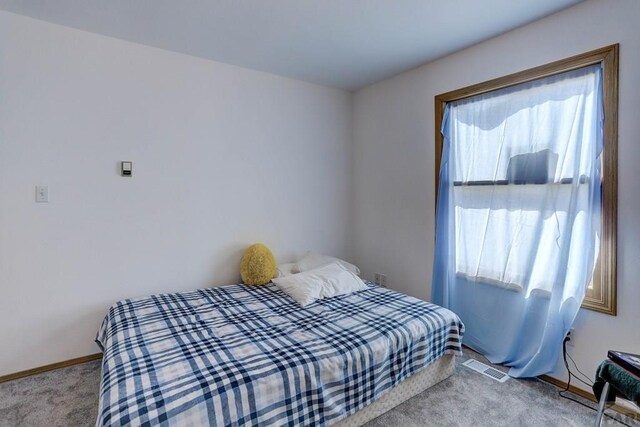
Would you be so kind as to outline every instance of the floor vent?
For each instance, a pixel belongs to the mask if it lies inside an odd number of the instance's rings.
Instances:
[[[505,382],[509,378],[507,374],[501,371],[487,365],[474,359],[470,359],[461,364],[471,369],[495,380],[501,382]]]

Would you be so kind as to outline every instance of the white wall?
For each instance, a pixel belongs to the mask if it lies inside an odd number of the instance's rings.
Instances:
[[[310,247],[356,261],[367,276],[377,271],[387,274],[390,286],[429,300],[433,249],[434,211],[434,95],[617,42],[621,42],[619,152],[619,314],[616,318],[582,310],[576,324],[575,359],[590,374],[609,348],[634,351],[639,349],[640,255],[640,187],[635,173],[640,159],[640,122],[636,118],[640,96],[640,40],[636,27],[640,10],[637,0],[590,0],[563,12],[357,92],[353,105],[348,93],[117,40],[0,12],[0,307],[0,375],[97,352],[92,340],[107,307],[118,299],[155,292],[185,290],[237,281],[240,253],[250,243],[261,240],[271,246],[279,259],[286,262]],[[52,200],[47,204],[34,204],[34,185],[49,184]],[[118,176],[118,161],[134,160],[134,178]]]
[[[0,375],[98,352],[93,339],[107,307],[125,297],[238,282],[241,252],[251,243],[261,240],[270,246],[279,260],[288,261],[310,248],[350,259],[349,229],[351,198],[351,93],[340,91],[143,46],[0,12]],[[34,185],[44,184],[50,187],[50,204],[34,204]],[[118,176],[118,161],[134,161],[133,179]]]
[[[619,156],[618,317],[613,317],[582,309],[576,323],[576,341],[572,353],[582,370],[592,375],[609,348],[640,352],[640,286],[638,282],[640,275],[640,182],[638,178],[640,121],[637,116],[640,102],[640,34],[637,29],[640,18],[640,3],[636,0],[590,0],[559,13],[359,91],[354,99],[354,226],[355,260],[367,276],[375,272],[387,273],[390,286],[424,299],[430,299],[434,233],[434,96],[439,94],[615,43],[620,42]],[[567,380],[560,365],[552,375]]]

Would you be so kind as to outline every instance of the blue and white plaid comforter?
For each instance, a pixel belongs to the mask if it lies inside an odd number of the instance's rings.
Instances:
[[[451,311],[397,292],[371,285],[367,290],[322,300],[303,308],[274,286],[232,285],[189,292],[158,295],[120,302],[111,307],[100,328],[96,341],[104,350],[98,421],[97,426],[144,425],[187,426],[290,425],[329,425],[371,403],[405,378],[420,370],[445,354],[461,354],[461,338],[465,327]]]

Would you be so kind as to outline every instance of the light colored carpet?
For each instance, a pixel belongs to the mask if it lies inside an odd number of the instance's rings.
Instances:
[[[0,427],[59,427],[94,426],[96,422],[100,376],[100,360],[86,363],[0,384]]]
[[[558,388],[538,380],[520,380],[510,379],[502,384],[460,365],[470,357],[486,362],[481,356],[466,350],[464,356],[458,358],[456,371],[453,376],[368,423],[367,427],[458,426],[482,427],[487,426],[569,426],[580,427],[593,425],[595,412],[558,396]],[[94,426],[96,421],[100,370],[100,363],[96,361],[1,384],[0,389],[0,427],[56,427]],[[631,426],[640,426],[639,422],[609,411],[607,412]],[[607,426],[624,426],[608,417],[603,424]]]

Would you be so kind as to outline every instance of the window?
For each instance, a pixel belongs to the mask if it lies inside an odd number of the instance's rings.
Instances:
[[[557,119],[551,127],[533,119],[535,126],[526,133],[526,138],[536,137],[536,144],[511,138],[507,143],[488,145],[472,144],[464,147],[465,154],[457,157],[465,165],[455,168],[467,174],[456,173],[451,184],[467,206],[456,206],[456,274],[486,283],[498,282],[500,286],[523,290],[523,282],[530,283],[527,292],[550,292],[552,279],[545,276],[546,265],[561,262],[554,252],[552,227],[569,227],[583,220],[579,215],[563,215],[568,209],[561,207],[564,202],[588,203],[590,171],[572,168],[577,156],[583,155],[573,126],[576,119],[572,114],[580,113],[580,120],[588,124],[580,129],[589,133],[589,123],[597,120],[598,115],[590,97],[595,73],[601,73],[601,92],[604,118],[603,150],[599,158],[601,174],[601,205],[598,213],[600,224],[600,240],[597,245],[594,275],[583,302],[583,307],[615,315],[616,311],[616,215],[617,191],[617,102],[618,44],[553,63],[437,96],[435,100],[436,124],[436,190],[438,185],[442,147],[442,126],[446,104],[456,105],[457,121],[465,114],[476,114],[493,109],[510,108],[509,114],[522,116],[522,120],[535,116],[541,110]],[[534,240],[547,240],[545,253],[538,255],[535,265],[526,267],[517,250],[491,255],[509,257],[493,264],[491,257],[480,255],[477,240],[487,237],[520,247],[537,244]],[[545,213],[522,207],[528,203],[539,206],[552,198],[554,216],[544,219],[545,229],[527,229],[526,224],[530,218],[540,225],[539,217]],[[536,98],[535,108],[513,106],[524,95]],[[499,205],[502,197],[510,203],[520,203],[517,219],[507,204]],[[524,87],[517,97],[510,98],[510,88]],[[518,236],[501,236],[506,229],[517,230]],[[492,206],[492,221],[487,221],[487,206]],[[464,130],[464,122],[458,131],[474,133],[473,129]],[[500,130],[498,126],[492,138],[500,138]],[[560,92],[570,94],[560,99],[555,95]],[[482,233],[475,232],[479,223],[483,224]],[[570,243],[579,249],[579,241]],[[508,225],[517,221],[518,227]]]

